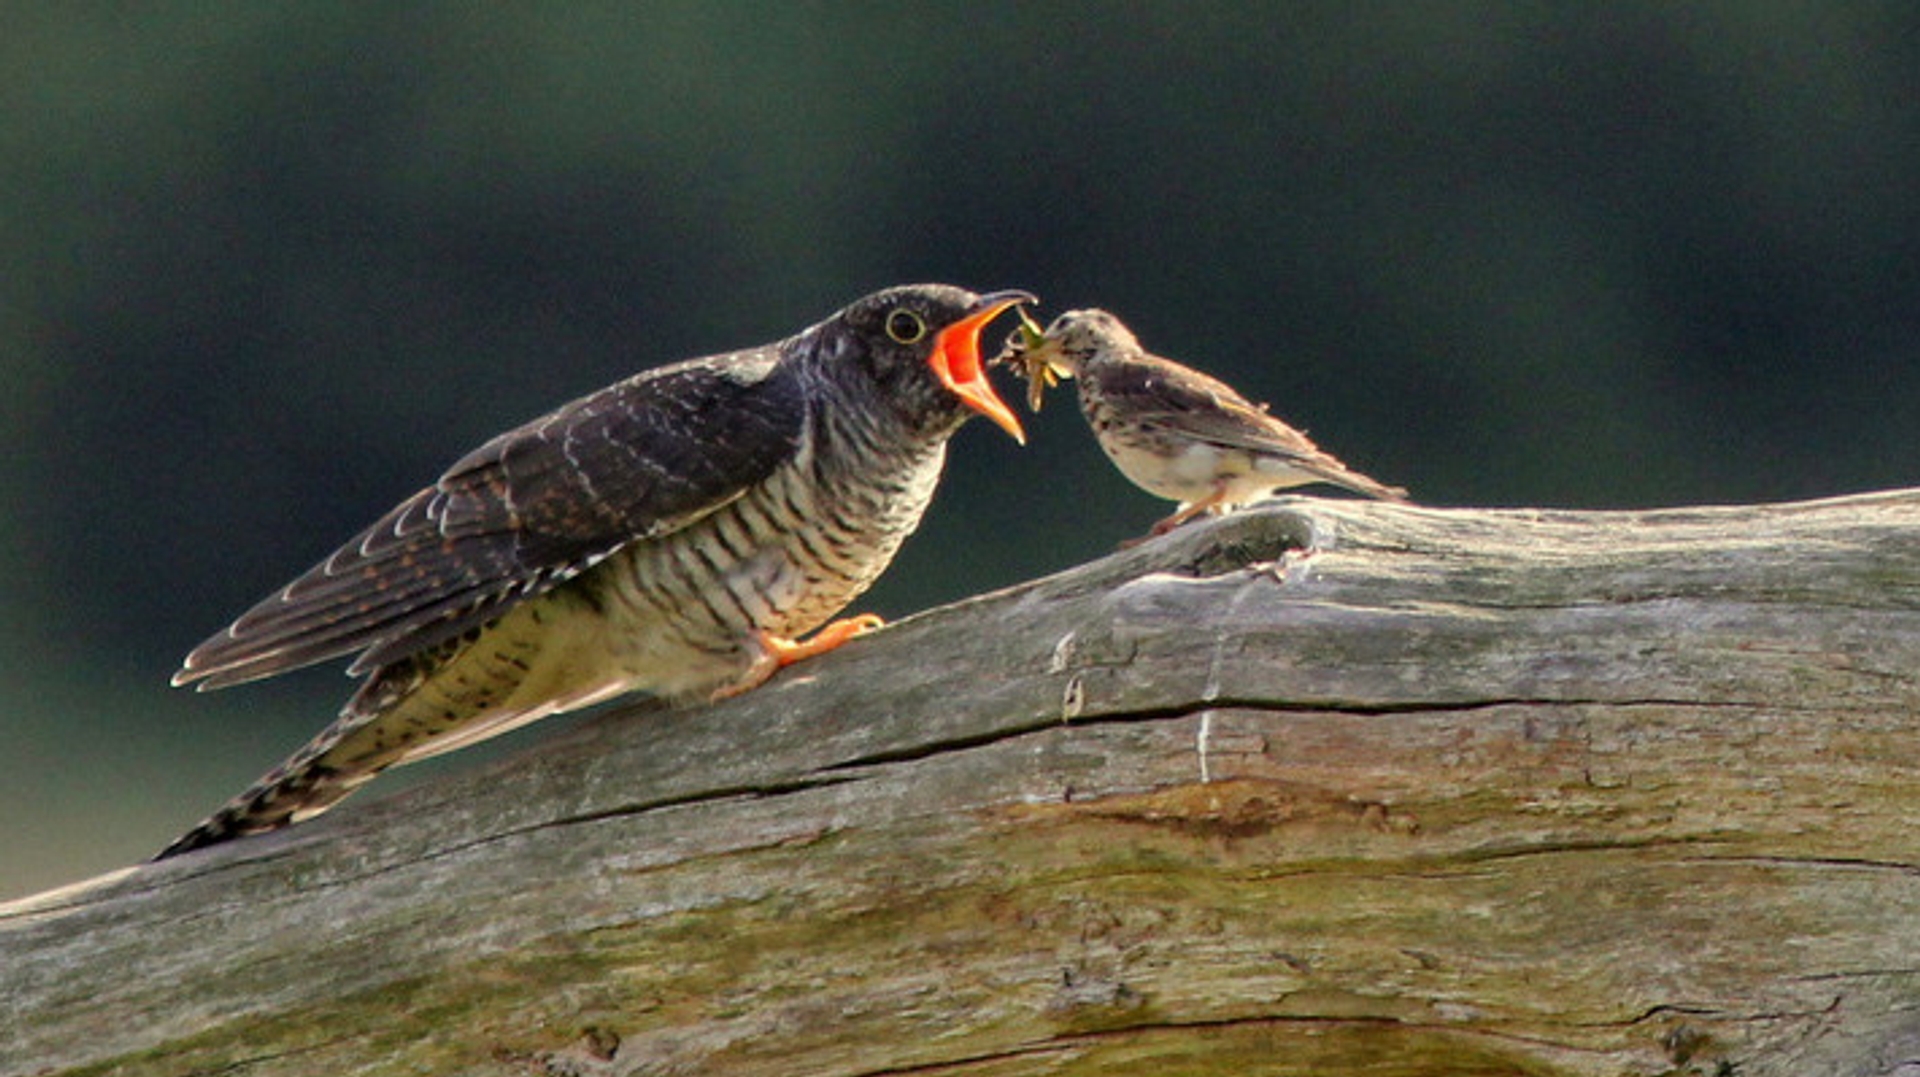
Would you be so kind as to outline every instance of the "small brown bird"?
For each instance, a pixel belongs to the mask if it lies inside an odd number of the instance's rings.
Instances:
[[[232,685],[358,652],[349,672],[366,678],[336,722],[254,785],[158,855],[163,858],[321,813],[384,769],[466,745],[541,718],[633,690],[678,701],[746,691],[791,662],[831,649],[880,622],[870,614],[824,624],[875,580],[922,517],[940,474],[948,440],[971,415],[984,414],[1022,441],[1022,428],[983,374],[977,334],[998,313],[1033,298],[1022,291],[980,295],[942,284],[879,291],[783,342],[650,370],[571,403],[483,445],[316,566],[192,651],[172,681],[208,689]]]
[[[1030,384],[1030,402],[1036,406],[1041,390],[1057,376],[1076,380],[1081,408],[1104,451],[1128,479],[1147,492],[1181,504],[1177,512],[1153,526],[1150,536],[1162,535],[1201,513],[1221,513],[1280,489],[1312,483],[1329,483],[1378,499],[1402,501],[1408,496],[1404,489],[1387,486],[1352,470],[1308,438],[1212,377],[1145,351],[1131,331],[1109,311],[1091,309],[1063,312],[1041,333],[1026,323],[996,360],[1021,364]]]

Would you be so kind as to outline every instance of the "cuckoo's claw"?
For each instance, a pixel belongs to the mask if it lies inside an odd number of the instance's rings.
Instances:
[[[760,652],[743,678],[737,683],[717,690],[710,699],[717,701],[745,693],[762,684],[781,668],[838,648],[855,637],[883,626],[885,621],[876,614],[861,614],[830,622],[805,640],[794,640],[758,630],[753,638]]]
[[[763,632],[759,634],[761,644],[773,656],[778,668],[833,650],[857,636],[882,627],[885,621],[876,614],[861,614],[832,621],[804,641],[788,640]]]

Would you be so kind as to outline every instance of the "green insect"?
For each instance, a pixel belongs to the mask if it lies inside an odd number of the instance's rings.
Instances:
[[[996,360],[1017,363],[1028,384],[1028,400],[1030,411],[1040,412],[1045,391],[1059,384],[1062,379],[1060,371],[1047,359],[1045,346],[1048,342],[1041,327],[1031,317],[1023,306],[1018,311],[1019,325]]]

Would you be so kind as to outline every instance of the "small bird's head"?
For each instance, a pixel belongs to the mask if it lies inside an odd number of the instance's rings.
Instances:
[[[1121,357],[1137,353],[1142,349],[1134,335],[1118,318],[1105,310],[1090,308],[1061,313],[1043,332],[1022,314],[1022,325],[1011,335],[993,362],[1019,364],[1029,382],[1029,406],[1037,412],[1043,392],[1060,378],[1077,377],[1088,362],[1105,357]]]
[[[852,363],[872,380],[889,402],[921,426],[956,425],[970,413],[984,414],[1022,443],[1026,440],[1019,421],[988,382],[977,339],[986,324],[1012,306],[1037,300],[1025,291],[1003,291],[980,295],[954,286],[931,284],[890,288],[858,300],[813,332],[827,334],[818,343],[839,362]]]
[[[1055,318],[1043,333],[1041,347],[1037,349],[1057,372],[1066,377],[1073,377],[1089,362],[1104,356],[1126,354],[1139,351],[1140,346],[1135,336],[1116,316],[1105,310],[1091,308],[1064,312]]]

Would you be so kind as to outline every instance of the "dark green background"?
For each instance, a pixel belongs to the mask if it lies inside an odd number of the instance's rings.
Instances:
[[[10,658],[0,688],[0,894],[23,893],[148,854],[322,727],[350,687],[335,667],[205,697],[166,688],[183,652],[491,434],[644,366],[783,337],[882,284],[927,279],[1038,291],[1046,307],[1103,304],[1130,321],[1150,347],[1226,376],[1361,469],[1444,505],[1639,506],[1800,498],[1908,484],[1920,477],[1920,7],[1909,3],[1121,5],[699,3],[398,8],[395,4],[10,5],[0,20],[0,371],[0,637]],[[893,617],[1100,555],[1165,510],[1108,472],[1071,408],[1046,412],[1024,453],[985,422],[963,431],[934,511],[867,606]]]

